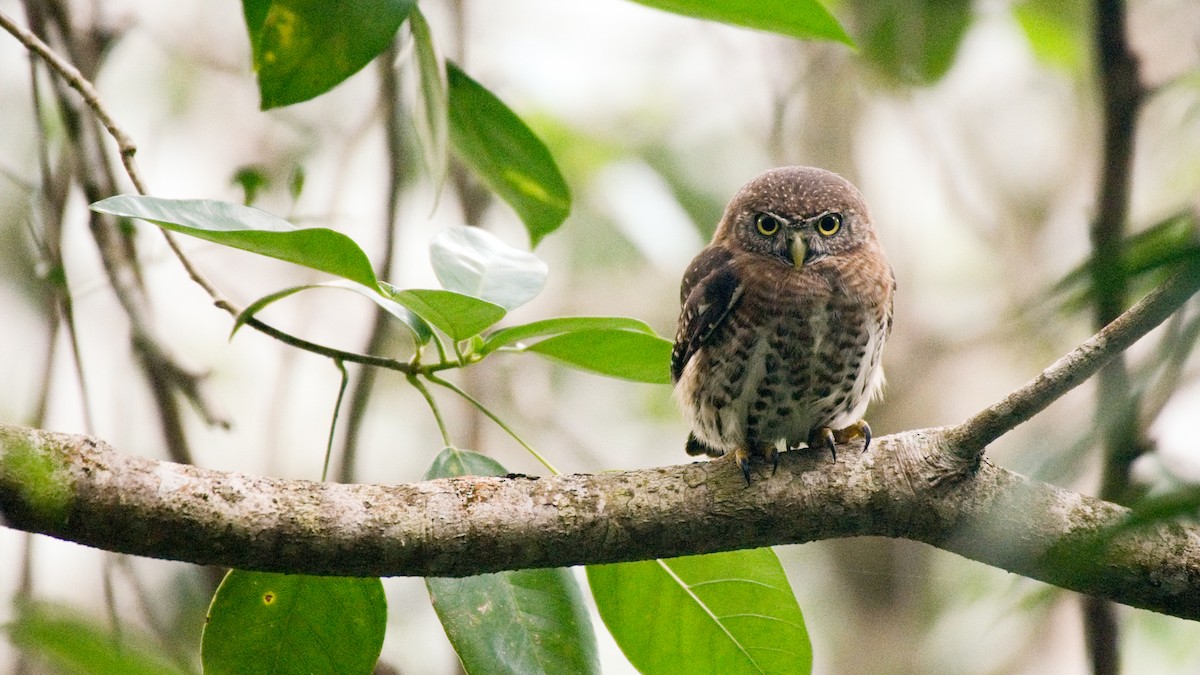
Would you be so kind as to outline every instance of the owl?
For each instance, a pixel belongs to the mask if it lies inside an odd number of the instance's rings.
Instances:
[[[689,264],[681,284],[682,307],[671,361],[675,391],[691,430],[685,449],[690,455],[732,456],[749,485],[751,458],[761,457],[777,468],[780,444],[828,449],[836,462],[836,445],[861,436],[867,449],[872,433],[862,416],[883,385],[882,353],[892,322],[895,275],[876,236],[864,198],[850,182],[826,170],[808,167],[781,167],[764,172],[742,187],[727,206],[711,243]]]

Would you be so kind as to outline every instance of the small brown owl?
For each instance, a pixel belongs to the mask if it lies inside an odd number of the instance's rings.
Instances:
[[[730,200],[712,241],[690,264],[681,282],[682,309],[672,357],[672,377],[691,431],[685,448],[690,455],[722,456],[730,452],[749,483],[751,456],[762,456],[774,467],[778,465],[778,444],[829,448],[836,462],[836,444],[861,436],[868,447],[872,432],[861,416],[884,382],[880,359],[891,328],[895,276],[878,240],[862,195],[851,183],[831,172],[811,167],[784,167],[767,171],[750,181]]]

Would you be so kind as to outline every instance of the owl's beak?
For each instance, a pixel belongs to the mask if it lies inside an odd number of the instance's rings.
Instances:
[[[790,238],[789,245],[792,262],[795,268],[799,269],[805,264],[808,248],[803,237],[800,232],[793,232]]]

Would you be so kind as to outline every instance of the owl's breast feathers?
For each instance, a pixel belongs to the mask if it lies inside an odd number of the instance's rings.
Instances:
[[[877,242],[869,241],[851,256],[827,259],[815,265],[799,269],[741,252],[735,252],[725,245],[710,245],[695,258],[686,271],[681,284],[682,309],[671,360],[672,380],[677,383],[688,363],[700,349],[720,334],[728,336],[728,331],[717,331],[749,289],[756,305],[755,312],[766,314],[803,314],[806,305],[836,308],[851,307],[866,309],[882,320],[884,339],[890,331],[895,280],[894,274]]]

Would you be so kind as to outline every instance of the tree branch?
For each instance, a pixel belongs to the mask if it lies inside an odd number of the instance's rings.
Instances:
[[[1020,476],[986,463],[955,481],[945,481],[939,463],[929,461],[947,439],[945,429],[918,430],[876,439],[869,453],[843,452],[835,464],[822,455],[800,451],[785,452],[775,476],[763,472],[749,488],[731,462],[717,461],[598,475],[470,477],[391,486],[340,484],[278,479],[217,471],[123,455],[96,439],[0,425],[0,515],[8,526],[118,552],[204,564],[305,574],[371,576],[461,576],[510,569],[618,562],[867,535],[905,537],[1062,587],[1185,618],[1200,619],[1200,527],[1161,523],[1134,530],[1119,529],[1129,512],[1121,507]]]
[[[500,570],[630,561],[864,535],[904,537],[1068,589],[1185,618],[1200,619],[1200,527],[1162,522],[1130,526],[1128,509],[1014,474],[981,461],[981,450],[991,440],[1042,409],[1161,322],[1200,288],[1200,269],[1190,265],[1036,379],[959,426],[911,431],[878,439],[869,453],[842,452],[833,464],[820,453],[786,452],[775,475],[760,475],[749,488],[731,462],[718,461],[602,475],[471,477],[394,486],[315,483],[223,472],[123,455],[95,438],[0,425],[0,518],[7,526],[123,553],[238,568],[329,575],[394,576],[463,576]]]
[[[1200,268],[1193,264],[1186,264],[1164,283],[1071,352],[1061,358],[1024,386],[949,431],[952,454],[946,458],[969,465],[978,462],[988,444],[1040,412],[1064,394],[1088,379],[1113,358],[1160,324],[1200,289]]]

